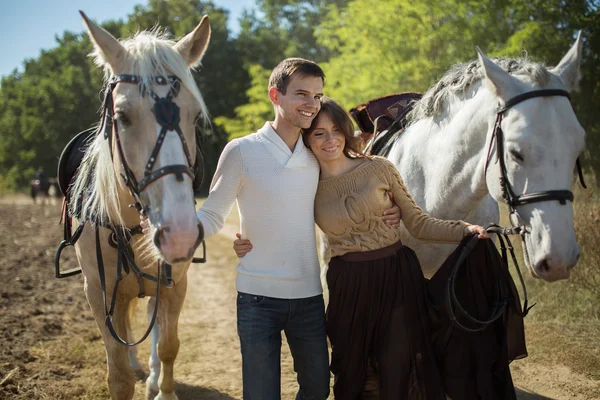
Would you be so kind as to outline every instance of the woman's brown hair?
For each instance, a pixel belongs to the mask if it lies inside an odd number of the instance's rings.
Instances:
[[[319,117],[324,113],[328,114],[334,124],[343,134],[345,138],[345,144],[343,152],[347,157],[352,158],[361,157],[365,144],[361,137],[355,135],[355,131],[354,126],[350,117],[343,107],[338,104],[331,98],[325,96],[321,98],[321,109],[319,113],[314,119],[311,124],[311,126],[303,131],[303,142],[308,148],[308,137],[316,128]]]

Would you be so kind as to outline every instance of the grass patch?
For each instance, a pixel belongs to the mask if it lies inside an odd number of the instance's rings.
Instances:
[[[523,262],[521,243],[518,238],[511,238],[525,279],[530,303],[537,303],[525,319],[527,343],[530,361],[550,366],[563,365],[591,379],[600,380],[600,347],[597,342],[600,335],[600,250],[600,202],[596,188],[591,188],[586,191],[575,187],[574,220],[577,239],[581,249],[581,258],[572,272],[571,280],[548,283],[532,277]],[[501,204],[501,224],[508,226],[507,207]],[[510,269],[518,288],[518,279],[511,261]]]

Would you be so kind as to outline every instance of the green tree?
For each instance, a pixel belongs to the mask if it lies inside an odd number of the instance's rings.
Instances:
[[[243,55],[244,61],[250,64],[258,64],[266,68],[271,69],[283,59],[289,57],[301,57],[320,62],[326,61],[331,55],[329,49],[319,44],[315,29],[321,22],[328,6],[334,5],[340,7],[346,4],[349,0],[257,0],[257,10],[245,10],[240,21],[241,28],[237,41],[238,48]]]
[[[246,93],[248,97],[248,103],[238,106],[235,110],[236,117],[232,118],[223,116],[215,118],[215,125],[228,134],[229,140],[238,137],[244,136],[257,130],[269,119],[273,117],[273,107],[267,95],[267,85],[270,74],[270,70],[265,69],[258,65],[251,65],[249,71],[251,78],[251,86]]]
[[[90,41],[81,34],[65,32],[62,38],[57,38],[58,47],[41,53],[40,58],[26,61],[23,73],[16,72],[2,79],[0,94],[0,168],[4,176],[5,184],[12,190],[25,186],[38,166],[42,166],[51,176],[56,169],[57,158],[65,144],[76,133],[92,125],[97,119],[98,100],[102,79],[101,73],[87,56],[90,48]]]

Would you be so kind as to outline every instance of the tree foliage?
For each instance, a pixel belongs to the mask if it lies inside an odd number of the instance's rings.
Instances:
[[[212,35],[208,50],[195,76],[211,113],[215,134],[204,142],[207,161],[207,185],[225,140],[253,132],[272,116],[272,107],[267,96],[267,83],[270,70],[285,57],[305,57],[319,62],[327,74],[325,92],[350,107],[375,97],[403,91],[426,91],[451,64],[475,59],[477,45],[490,56],[527,56],[554,66],[573,42],[578,30],[582,31],[584,42],[581,90],[573,96],[573,106],[588,135],[584,165],[597,171],[600,166],[600,114],[596,112],[600,99],[600,0],[590,0],[350,0],[256,0],[256,8],[242,12],[239,36],[233,37],[227,29],[228,12],[211,1],[193,0],[148,0],[147,4],[136,6],[125,19],[107,22],[103,26],[117,37],[126,38],[140,30],[160,26],[177,38],[192,30],[205,13],[211,17]],[[22,189],[39,165],[50,171],[55,169],[58,155],[71,136],[99,121],[101,72],[87,55],[93,47],[83,32],[66,32],[56,39],[56,47],[42,52],[39,57],[26,62],[23,69],[2,78],[0,90],[0,184],[11,190]]]

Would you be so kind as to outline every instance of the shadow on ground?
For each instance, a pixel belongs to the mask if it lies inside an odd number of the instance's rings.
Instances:
[[[523,389],[516,388],[517,399],[520,400],[557,400],[545,396],[530,392]]]
[[[215,389],[195,386],[185,384],[181,383],[177,383],[175,390],[179,399],[180,400],[238,400],[225,393],[219,391]]]

